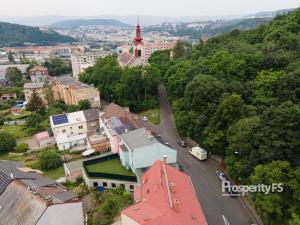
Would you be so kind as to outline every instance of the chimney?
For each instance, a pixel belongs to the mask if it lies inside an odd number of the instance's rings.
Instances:
[[[178,199],[174,199],[174,204],[173,202],[174,208],[177,212],[178,210],[179,212],[179,200]]]
[[[164,164],[167,164],[167,155],[164,155],[163,158]]]

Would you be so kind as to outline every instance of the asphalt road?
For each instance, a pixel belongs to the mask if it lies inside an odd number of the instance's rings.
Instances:
[[[200,161],[193,157],[188,153],[187,149],[180,147],[177,143],[178,134],[177,133],[174,124],[174,120],[171,111],[169,103],[167,100],[166,92],[164,86],[160,85],[158,90],[160,107],[161,120],[161,124],[157,126],[144,122],[141,123],[146,127],[160,134],[173,148],[177,150],[178,154],[177,158],[185,173],[189,175],[191,178],[200,203],[204,212],[209,225],[224,225],[223,214],[230,225],[247,225],[254,224],[253,220],[251,220],[249,215],[238,198],[226,197],[222,196],[221,187],[221,183],[215,174],[216,166],[208,160],[204,161]]]

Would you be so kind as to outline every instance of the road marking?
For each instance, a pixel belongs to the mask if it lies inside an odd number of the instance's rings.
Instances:
[[[224,219],[224,224],[226,225],[230,225],[228,221],[224,215],[222,215],[223,221]]]

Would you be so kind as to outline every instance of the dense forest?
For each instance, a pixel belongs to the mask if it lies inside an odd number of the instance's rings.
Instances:
[[[89,68],[80,76],[80,80],[85,83],[96,85],[100,91],[102,98],[110,102],[114,102],[124,106],[128,106],[132,112],[140,112],[148,109],[157,107],[158,102],[157,99],[157,93],[156,89],[160,81],[160,72],[158,68],[150,66],[144,67],[137,67],[131,68],[125,67],[123,68],[119,66],[116,55],[103,58],[99,58],[95,66]]]
[[[33,27],[20,25],[1,22],[0,23],[0,47],[18,46],[22,46],[27,43],[31,43],[41,45],[55,44],[59,43],[68,42],[72,42],[76,41],[76,40],[70,37],[60,35],[54,31],[50,30],[46,32],[47,31],[42,31],[37,27]]]
[[[276,192],[268,194],[256,193],[250,196],[256,209],[267,225],[300,225],[300,91],[300,8],[288,14],[279,16],[269,23],[252,30],[244,31],[235,30],[210,39],[205,43],[201,42],[193,46],[182,41],[178,42],[174,50],[174,56],[171,60],[167,51],[154,53],[150,59],[150,64],[160,69],[162,78],[165,82],[175,118],[178,131],[184,136],[188,136],[195,140],[211,154],[219,155],[225,159],[226,168],[231,177],[239,183],[246,184],[261,184],[284,183],[284,192]]]

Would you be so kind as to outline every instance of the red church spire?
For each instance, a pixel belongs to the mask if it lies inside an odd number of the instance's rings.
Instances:
[[[135,43],[136,44],[142,43],[140,42],[144,39],[141,37],[141,31],[139,21],[139,16],[138,19],[136,29],[136,35],[134,39]]]

